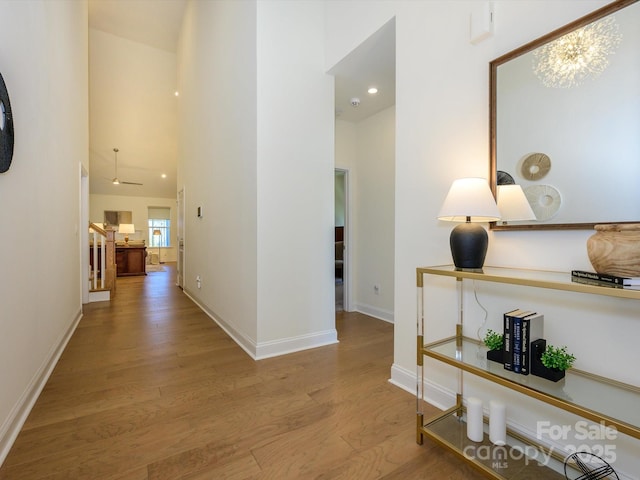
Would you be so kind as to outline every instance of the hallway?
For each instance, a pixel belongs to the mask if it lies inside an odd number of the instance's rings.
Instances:
[[[0,480],[79,479],[175,480],[180,479],[290,479],[311,478],[338,479],[479,478],[450,455],[428,441],[422,447],[415,444],[415,397],[387,383],[393,356],[393,325],[356,313],[337,313],[338,344],[255,362],[175,286],[175,264],[165,264],[165,272],[151,272],[145,277],[118,277],[116,298],[110,303],[87,304],[82,319],[0,471]]]

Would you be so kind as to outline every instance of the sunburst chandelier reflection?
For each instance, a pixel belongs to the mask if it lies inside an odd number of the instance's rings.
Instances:
[[[539,48],[533,52],[533,69],[535,73],[546,87],[557,88],[568,88],[579,85],[586,79],[595,77],[602,73],[608,66],[608,56],[613,53],[621,42],[622,36],[618,31],[618,27],[614,17],[608,17],[569,33]]]

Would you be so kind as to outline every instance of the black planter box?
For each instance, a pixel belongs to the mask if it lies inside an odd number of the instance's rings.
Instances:
[[[488,360],[496,362],[503,364],[504,362],[504,352],[503,348],[498,350],[488,350],[486,355]]]
[[[531,342],[530,349],[531,358],[530,373],[537,376],[556,382],[565,377],[565,371],[546,367],[542,364],[541,357],[546,348],[546,340],[540,339],[533,342]]]

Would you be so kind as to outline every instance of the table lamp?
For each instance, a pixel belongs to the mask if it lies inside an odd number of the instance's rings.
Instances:
[[[444,221],[463,222],[453,229],[450,236],[450,246],[455,267],[459,269],[482,269],[488,245],[488,237],[486,229],[477,223],[496,221],[500,219],[500,213],[486,178],[462,178],[454,181],[447,195],[437,218]]]
[[[536,220],[536,216],[531,207],[521,186],[513,183],[508,185],[497,185],[497,205],[500,212],[501,224],[505,225],[510,221]]]
[[[124,234],[125,245],[129,246],[128,245],[129,239],[129,234],[131,234],[135,233],[135,229],[134,224],[127,224],[121,223],[118,227],[118,233]]]

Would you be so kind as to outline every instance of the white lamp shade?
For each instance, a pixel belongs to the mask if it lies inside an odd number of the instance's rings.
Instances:
[[[486,179],[482,178],[462,178],[454,181],[447,195],[437,218],[440,220],[456,222],[466,222],[468,217],[470,222],[488,222],[495,221],[500,219],[500,213]]]
[[[125,234],[130,234],[135,233],[135,229],[134,224],[128,224],[121,223],[118,227],[118,233]]]
[[[499,185],[497,188],[497,203],[500,213],[501,221],[512,221],[535,220],[536,217],[520,185],[511,184],[513,185]]]

